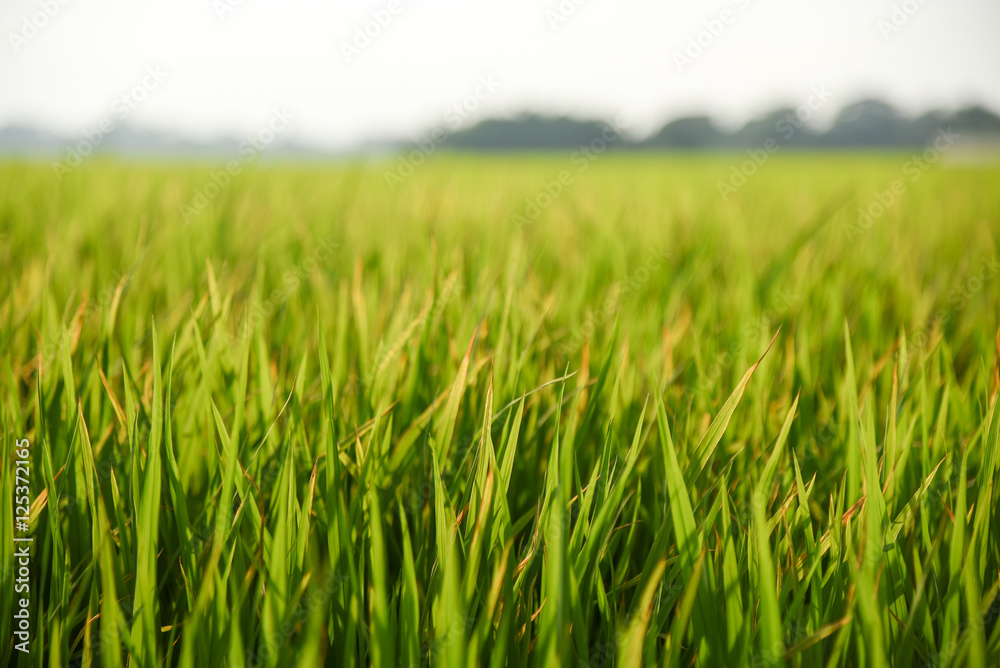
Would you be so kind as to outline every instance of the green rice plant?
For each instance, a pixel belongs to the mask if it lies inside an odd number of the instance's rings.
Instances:
[[[265,165],[237,176],[199,215],[186,221],[180,208],[206,180],[207,167],[94,160],[58,181],[46,165],[12,161],[0,165],[0,259],[3,263],[0,492],[0,664],[24,666],[716,666],[994,666],[1000,664],[1000,522],[997,515],[1000,365],[1000,170],[937,165],[872,222],[859,227],[859,212],[898,175],[906,156],[802,155],[776,156],[743,188],[720,199],[716,183],[729,172],[729,156],[602,156],[533,219],[512,222],[543,183],[571,163],[559,156],[437,157],[389,193],[380,163],[318,166]],[[18,648],[19,568],[15,538],[30,538],[30,652]],[[16,449],[30,441],[28,529],[15,523]]]

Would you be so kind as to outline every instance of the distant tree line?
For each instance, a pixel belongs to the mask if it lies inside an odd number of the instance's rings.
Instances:
[[[704,115],[674,119],[643,140],[617,132],[624,127],[620,121],[589,120],[525,113],[513,117],[487,119],[465,129],[454,129],[457,124],[437,127],[418,140],[376,140],[345,151],[332,151],[298,138],[282,137],[267,147],[267,156],[285,159],[320,159],[333,154],[413,153],[414,144],[424,157],[436,151],[525,151],[576,150],[586,146],[598,151],[772,150],[767,147],[814,149],[887,148],[927,147],[939,131],[953,129],[963,143],[972,143],[981,137],[990,137],[1000,147],[1000,117],[979,105],[952,112],[932,111],[916,117],[906,116],[880,100],[863,100],[841,109],[827,128],[817,129],[812,115],[825,98],[817,92],[804,106],[777,109],[734,130],[726,130]],[[91,131],[61,136],[31,125],[10,125],[0,128],[0,156],[21,155],[67,160],[71,152],[150,157],[202,158],[239,157],[242,138],[227,135],[207,140],[178,136],[121,123],[110,132],[95,134]],[[603,138],[609,127],[616,128],[613,142]]]
[[[784,147],[817,148],[884,148],[925,146],[941,128],[950,128],[965,136],[1000,136],[1000,116],[978,105],[955,112],[929,112],[917,117],[905,117],[890,105],[878,100],[863,100],[841,109],[828,128],[816,130],[801,108],[781,108],[749,122],[737,130],[727,132],[707,116],[695,116],[676,119],[666,124],[657,132],[642,140],[629,140],[624,137],[610,148],[621,150],[672,150],[739,149],[759,147],[772,139]],[[601,121],[523,114],[514,118],[485,120],[470,128],[451,134],[444,144],[454,150],[520,150],[574,148],[587,144],[600,135],[607,124]]]

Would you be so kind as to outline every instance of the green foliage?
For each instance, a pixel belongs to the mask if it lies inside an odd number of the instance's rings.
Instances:
[[[417,666],[1000,665],[1000,520],[997,515],[1000,188],[997,169],[930,169],[871,224],[858,225],[858,212],[898,177],[904,158],[776,156],[737,193],[720,198],[716,183],[730,172],[728,157],[601,157],[526,225],[510,222],[570,161],[557,158],[439,158],[389,192],[381,165],[275,166],[244,172],[187,221],[180,212],[208,182],[205,168],[92,162],[57,181],[45,165],[0,165],[3,301],[0,307],[2,460],[0,602],[12,604],[13,439],[31,440],[32,653],[13,650],[10,614],[0,621],[0,664],[26,666]]]

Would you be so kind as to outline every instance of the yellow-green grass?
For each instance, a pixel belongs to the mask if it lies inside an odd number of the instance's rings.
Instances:
[[[8,162],[0,165],[2,431],[0,610],[15,610],[13,537],[31,536],[31,654],[17,652],[12,613],[0,617],[0,663],[24,666],[380,666],[999,665],[1000,522],[997,517],[1000,170],[935,165],[913,172],[910,155],[776,155],[734,192],[719,193],[747,156],[603,156],[583,161],[566,156],[433,158],[392,187],[384,177],[397,161],[318,166],[246,165],[225,187],[210,187],[220,166],[90,162],[59,180],[47,164]],[[20,533],[13,524],[15,442],[30,440],[31,529]]]

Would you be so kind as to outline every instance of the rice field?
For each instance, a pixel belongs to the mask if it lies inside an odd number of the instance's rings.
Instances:
[[[438,156],[389,186],[394,161],[329,165],[263,164],[222,181],[218,165],[92,161],[59,177],[45,163],[0,163],[2,514],[0,525],[0,666],[280,666],[1000,666],[1000,520],[997,515],[1000,318],[1000,169],[937,164],[913,171],[908,154],[781,154],[732,187],[736,155],[622,156]],[[28,610],[29,643],[19,650],[20,609]],[[15,550],[30,546],[27,579]]]

